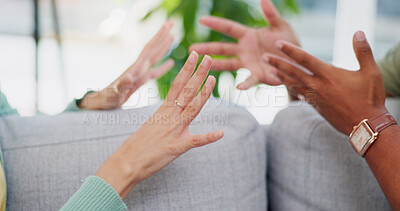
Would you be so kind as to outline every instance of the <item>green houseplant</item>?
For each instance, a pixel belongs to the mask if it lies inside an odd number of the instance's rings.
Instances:
[[[158,86],[161,98],[164,99],[173,80],[188,57],[188,49],[191,44],[199,42],[214,41],[228,41],[235,42],[235,40],[222,34],[212,31],[206,35],[199,34],[198,19],[204,15],[212,15],[226,18],[251,26],[259,27],[267,25],[258,9],[258,5],[255,5],[248,0],[163,0],[161,4],[149,12],[143,19],[144,21],[154,13],[160,10],[163,10],[167,12],[168,17],[177,17],[182,21],[183,29],[183,36],[178,46],[174,49],[172,51],[169,57],[175,60],[175,66],[170,72],[158,80]],[[298,7],[297,0],[280,0],[275,2],[275,4],[280,11],[284,13],[287,12],[298,13]],[[209,73],[217,78],[216,88],[218,85],[218,77],[221,73],[216,71],[212,71]],[[214,89],[213,95],[217,97],[219,96],[218,89]],[[231,73],[236,76],[234,72]]]

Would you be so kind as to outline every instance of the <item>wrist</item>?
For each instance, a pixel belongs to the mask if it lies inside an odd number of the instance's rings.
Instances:
[[[102,100],[100,100],[101,96],[101,92],[92,92],[88,94],[84,96],[84,97],[77,105],[79,108],[87,110],[97,110],[102,109],[99,107],[101,107],[99,102]]]
[[[366,151],[365,156],[364,156],[367,161],[372,159],[370,158],[378,156],[382,157],[383,154],[388,154],[388,149],[387,145],[391,145],[394,139],[395,141],[397,136],[398,137],[399,137],[400,131],[400,127],[397,125],[391,125],[385,129],[380,132],[378,137],[374,144]]]
[[[353,131],[354,127],[358,125],[359,123],[365,119],[370,119],[377,116],[388,112],[385,106],[383,106],[381,107],[368,109],[360,114],[355,116],[351,116],[349,119],[351,124],[347,128],[346,134],[348,135]]]
[[[356,126],[354,128],[349,137],[349,140],[355,150],[359,155],[364,157],[365,154],[377,140],[382,134],[392,126],[397,124],[393,116],[388,113],[386,109],[382,112],[375,112],[363,120]]]
[[[117,152],[110,156],[108,160],[103,164],[95,175],[96,176],[104,180],[113,187],[123,200],[124,199],[131,191],[140,181],[138,172],[140,172],[139,168],[132,166],[129,159]]]
[[[79,108],[89,110],[108,110],[117,108],[119,106],[118,102],[119,100],[119,96],[117,95],[112,87],[107,87],[102,90],[98,92],[93,92],[88,94],[82,99],[78,105]]]

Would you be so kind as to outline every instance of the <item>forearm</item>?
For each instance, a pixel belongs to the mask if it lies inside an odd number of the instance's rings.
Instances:
[[[118,108],[125,102],[127,98],[126,96],[127,92],[124,93],[126,94],[118,94],[113,86],[115,82],[114,81],[111,85],[98,92],[91,92],[87,94],[81,99],[77,105],[80,109],[91,110],[109,110]],[[121,91],[121,87],[115,87],[120,91]],[[129,95],[133,93],[133,91],[129,90],[131,91]]]
[[[400,127],[396,125],[393,125],[384,130],[380,133],[378,138],[375,142],[365,154],[365,158],[370,167],[378,181],[383,191],[391,206],[395,211],[400,209],[400,165]]]
[[[88,91],[82,98],[78,99],[74,99],[67,107],[63,112],[76,112],[84,110],[96,110],[89,107],[88,106],[88,99],[91,99],[96,102],[98,101],[98,97],[94,97],[94,96],[98,96],[98,92],[92,91]],[[92,104],[94,103],[92,102],[91,102]]]
[[[93,92],[86,94],[77,104],[77,105],[80,109],[91,110],[103,110],[102,105],[102,96],[101,92]]]
[[[61,209],[62,211],[77,210],[114,210],[123,211],[127,209],[127,208],[123,201],[129,193],[135,186],[138,182],[136,173],[140,171],[135,169],[135,165],[131,165],[126,156],[128,152],[124,149],[128,147],[126,143],[104,163],[96,174],[87,178],[80,188]]]
[[[135,166],[130,164],[130,162],[127,158],[128,152],[121,147],[118,151],[114,154],[103,164],[95,175],[96,176],[103,179],[115,189],[122,199],[125,199],[126,197],[136,185],[139,181],[137,176],[140,170],[135,168]]]

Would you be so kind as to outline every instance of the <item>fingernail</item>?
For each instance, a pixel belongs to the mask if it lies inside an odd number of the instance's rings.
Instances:
[[[200,18],[200,23],[204,23],[204,22],[207,17],[205,16]]]
[[[357,41],[361,42],[366,40],[366,38],[364,32],[360,31],[359,31],[357,32],[356,33],[356,37]]]
[[[269,57],[266,55],[264,55],[263,58],[266,63],[269,63]]]
[[[271,74],[271,77],[274,78],[274,79],[282,84],[283,83],[281,79],[276,75],[275,74]]]
[[[192,51],[192,52],[189,57],[188,60],[189,63],[196,63],[196,58],[197,52],[196,51]]]
[[[167,21],[167,25],[170,26],[172,26],[174,24],[173,19],[172,21],[171,19]]]
[[[276,45],[278,49],[282,49],[283,47],[283,45],[282,40],[281,42],[280,40],[276,42]]]
[[[210,56],[209,55],[205,55],[203,61],[203,65],[205,66],[209,66],[211,64],[212,60]]]
[[[213,77],[209,76],[206,81],[205,86],[207,87],[211,87],[212,79],[212,78]]]
[[[215,134],[215,138],[221,138],[223,136],[223,132],[221,131],[217,131]]]

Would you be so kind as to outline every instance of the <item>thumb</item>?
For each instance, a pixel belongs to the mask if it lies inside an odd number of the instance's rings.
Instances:
[[[169,59],[160,66],[154,69],[150,72],[149,72],[151,80],[152,79],[157,79],[159,78],[169,71],[174,65],[175,64],[173,59]]]
[[[274,5],[271,1],[272,0],[261,0],[261,7],[266,18],[269,23],[270,23],[271,27],[279,27],[282,23],[282,18],[281,18],[279,13]]]
[[[237,89],[242,90],[246,90],[255,85],[258,83],[258,79],[255,75],[251,75],[251,76],[247,78],[244,82],[240,83],[237,87]]]
[[[376,65],[371,48],[367,40],[364,32],[360,31],[356,32],[353,38],[353,48],[360,66],[361,70],[368,69],[370,69],[367,67],[372,67],[376,66]]]

